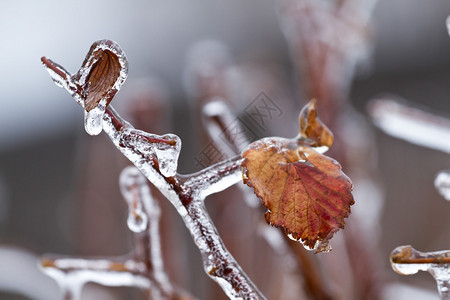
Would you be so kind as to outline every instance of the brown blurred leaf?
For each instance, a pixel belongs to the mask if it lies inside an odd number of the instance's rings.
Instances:
[[[256,194],[267,209],[265,216],[268,223],[273,226],[284,228],[288,235],[295,240],[300,240],[307,248],[314,249],[318,252],[329,250],[328,242],[336,231],[345,226],[344,218],[349,217],[350,207],[354,202],[352,194],[352,184],[350,180],[342,171],[338,162],[317,152],[311,148],[299,145],[298,140],[292,140],[277,138],[268,138],[253,143],[242,155],[244,159],[242,165],[244,176],[244,183],[254,188]]]
[[[328,129],[326,125],[317,117],[317,104],[315,99],[313,99],[305,106],[300,113],[299,122],[300,120],[300,138],[305,139],[304,143],[308,144],[313,147],[318,146],[325,146],[329,148],[332,146],[334,139],[332,132]]]

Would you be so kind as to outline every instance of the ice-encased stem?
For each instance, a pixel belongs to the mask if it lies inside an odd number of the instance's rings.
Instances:
[[[104,116],[103,128],[114,144],[160,191],[175,207],[178,211],[202,255],[205,272],[220,285],[230,299],[263,299],[264,297],[243,271],[224,245],[204,206],[204,198],[209,195],[225,189],[241,180],[241,157],[239,156],[212,166],[200,172],[189,175],[177,175],[173,177],[165,177],[159,170],[155,162],[149,159],[147,155],[136,147],[124,147],[123,142],[132,128],[109,106]]]
[[[172,299],[174,295],[174,290],[165,271],[162,256],[159,227],[161,211],[159,205],[153,197],[147,184],[147,180],[137,168],[133,166],[128,166],[121,172],[120,179],[120,186],[122,194],[129,206],[129,210],[128,225],[131,230],[144,228],[138,233],[137,246],[134,253],[138,259],[147,261],[149,270],[152,275],[151,277],[157,287],[156,291],[159,292],[158,299]],[[146,229],[145,234],[140,234]],[[138,220],[138,224],[134,224]]]
[[[241,180],[241,157],[239,156],[213,166],[193,175],[182,175],[176,174],[176,165],[181,144],[180,139],[174,135],[158,136],[135,130],[131,125],[120,117],[111,106],[107,106],[103,118],[103,128],[115,146],[119,149],[176,208],[197,245],[203,258],[204,269],[208,275],[220,285],[230,299],[265,299],[262,294],[243,271],[224,245],[204,206],[203,200],[206,196],[225,189]],[[42,62],[57,85],[66,89],[78,103],[84,108],[84,104],[80,99],[82,98],[78,76],[72,76],[61,66],[43,57]],[[119,55],[124,61],[124,66],[126,67],[126,57]],[[158,158],[165,160],[160,167]],[[167,153],[173,153],[172,157],[167,157]]]
[[[93,282],[107,286],[130,286],[159,292],[158,286],[154,285],[152,281],[144,275],[146,268],[145,263],[136,261],[126,256],[122,257],[105,259],[97,259],[81,258],[62,256],[48,256],[41,259],[41,267],[45,273],[56,280],[60,286],[66,300],[75,300],[80,299],[81,292],[84,285],[89,282]]]
[[[400,246],[392,251],[390,260],[392,268],[398,273],[404,275],[412,275],[420,271],[428,271],[434,278],[436,280],[437,286],[441,299],[450,299],[450,274],[449,270],[450,258],[450,251],[448,250],[432,252],[421,252],[408,245],[409,246]]]

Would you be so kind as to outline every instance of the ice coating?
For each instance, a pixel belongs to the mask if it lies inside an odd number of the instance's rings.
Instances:
[[[217,97],[212,100],[203,106],[202,113],[202,121],[205,129],[207,129],[209,136],[220,149],[229,157],[238,154],[242,149],[250,143],[245,135],[243,130],[240,127],[236,116],[231,111],[229,107],[221,98]],[[233,133],[229,131],[233,129]]]
[[[229,157],[239,154],[244,147],[250,144],[250,142],[244,133],[245,131],[241,129],[238,123],[233,125],[234,131],[230,133],[228,128],[237,118],[232,112],[229,106],[220,98],[216,98],[205,104],[202,110],[202,119],[204,127],[208,130],[209,136],[221,151]],[[245,201],[248,206],[255,208],[260,206],[260,201],[250,189],[243,185],[238,185],[244,196]],[[245,172],[241,175],[245,177]]]
[[[450,201],[450,170],[443,170],[438,173],[434,181],[434,183],[435,187],[438,191],[446,200]]]
[[[129,131],[124,131],[120,138],[120,146],[130,147],[141,154],[141,156],[145,158],[155,157],[158,164],[159,170],[163,176],[172,177],[176,175],[179,155],[181,150],[181,141],[179,137],[173,134],[166,134],[162,136],[150,134],[137,130],[127,130]]]
[[[85,284],[89,282],[95,282],[107,286],[131,286],[141,288],[151,288],[151,283],[146,277],[137,274],[146,267],[142,264],[138,264],[130,260],[125,262],[117,263],[102,259],[90,259],[74,258],[59,257],[55,258],[43,258],[41,262],[42,271],[57,281],[64,295],[64,299],[81,299],[81,293]],[[118,270],[114,271],[115,267]]]
[[[217,193],[242,180],[242,175],[240,171],[240,166],[242,158],[238,156],[236,156],[228,160],[219,163],[205,169],[200,172],[192,174],[191,178],[184,183],[184,187],[197,191],[199,197],[202,201],[209,195]],[[236,165],[239,169],[239,172],[236,172]],[[234,165],[234,167],[230,169],[230,165]]]
[[[433,266],[433,267],[429,269],[429,273],[435,278],[441,299],[450,299],[449,289],[450,287],[450,276],[448,268],[448,264],[444,264],[446,265],[437,266]]]
[[[392,251],[390,260],[393,270],[402,275],[413,275],[420,271],[428,271],[434,278],[436,280],[437,286],[441,299],[450,299],[449,289],[450,285],[450,274],[449,270],[450,256],[450,251],[446,250],[433,252],[421,252],[408,245],[409,246],[402,246],[398,247]]]
[[[163,139],[167,139],[175,142],[173,145],[169,145],[162,143],[155,148],[155,152],[159,165],[160,172],[166,177],[170,177],[175,176],[177,171],[178,159],[180,153],[181,147],[181,140],[176,135],[168,134],[163,136]]]

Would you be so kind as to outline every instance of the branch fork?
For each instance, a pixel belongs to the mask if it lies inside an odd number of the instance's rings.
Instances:
[[[139,170],[175,207],[186,225],[202,256],[205,272],[220,285],[230,299],[264,299],[264,297],[244,272],[226,248],[219,236],[204,206],[204,200],[208,195],[221,191],[242,180],[241,169],[241,163],[242,157],[238,156],[212,166],[194,174],[182,175],[176,172],[178,156],[181,146],[181,141],[177,136],[171,134],[160,136],[149,134],[135,129],[118,115],[109,103],[126,78],[128,64],[125,56],[116,43],[104,40],[94,43],[78,73],[72,76],[62,67],[46,58],[42,58],[43,63],[57,85],[67,90],[77,102],[81,106],[85,109],[85,127],[89,134],[98,134],[103,129],[114,144]],[[90,94],[100,92],[102,96],[96,107],[89,111],[91,100],[99,98]],[[108,79],[113,73],[117,76],[116,81],[110,79],[103,81],[96,68],[100,68]],[[97,51],[107,52],[110,57],[104,56],[96,59]],[[120,73],[116,71],[117,64],[121,66]],[[108,57],[109,63],[103,62]]]

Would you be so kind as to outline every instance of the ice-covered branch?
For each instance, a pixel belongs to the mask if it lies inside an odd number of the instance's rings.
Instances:
[[[237,120],[236,116],[232,113],[230,108],[221,98],[214,98],[204,105],[202,109],[202,116],[203,126],[208,132],[209,136],[212,140],[224,153],[227,157],[231,157],[241,152],[245,146],[247,146],[250,142],[245,135],[244,132],[240,126],[239,122],[234,122]]]
[[[442,299],[450,299],[450,294],[449,290],[450,286],[450,274],[448,270],[450,263],[450,250],[431,252],[421,252],[408,245],[409,246],[400,246],[393,250],[390,260],[392,268],[398,273],[402,275],[413,275],[420,271],[428,271],[433,276],[437,283],[439,293]]]
[[[406,102],[387,98],[372,100],[369,106],[368,110],[376,126],[386,133],[392,136],[409,142],[421,146],[445,152],[450,154],[450,120],[416,108]]]
[[[151,281],[144,275],[146,268],[145,264],[124,256],[123,259],[111,258],[94,259],[78,258],[59,256],[46,256],[41,259],[41,266],[45,273],[57,281],[64,293],[64,299],[80,299],[82,289],[85,284],[89,282],[93,282],[107,286],[127,286],[136,287],[152,291],[156,291],[156,287],[153,286]]]
[[[192,175],[177,175],[176,171],[178,156],[181,146],[181,140],[175,135],[158,136],[136,130],[118,115],[109,104],[110,89],[118,90],[125,79],[127,68],[126,58],[122,51],[117,51],[118,45],[110,41],[102,41],[94,43],[79,72],[74,76],[69,76],[67,71],[47,59],[43,58],[43,62],[53,79],[58,85],[67,89],[79,104],[87,110],[87,106],[94,96],[90,93],[105,95],[101,98],[96,97],[98,112],[95,116],[88,114],[89,123],[97,126],[85,126],[89,133],[97,132],[99,128],[104,130],[114,144],[161,192],[175,206],[201,252],[206,273],[221,286],[225,293],[231,298],[260,299],[264,297],[243,271],[225,247],[203,204],[204,197],[236,183],[239,166],[239,158],[215,165],[205,170],[206,174],[211,175],[213,180],[203,186],[206,190],[199,191],[198,185],[202,172]],[[104,52],[108,51],[108,63],[103,63],[104,58],[98,59],[99,63],[95,63],[91,57],[98,47],[95,45],[101,45]],[[99,67],[102,72],[113,72],[118,79],[114,84],[114,80],[101,81],[98,77]],[[115,69],[117,65],[122,66],[118,75]],[[108,45],[114,45],[112,49],[108,49]],[[219,188],[219,181],[223,186]]]
[[[183,182],[183,188],[191,190],[191,192],[197,194],[201,200],[210,195],[222,191],[242,180],[242,173],[241,168],[242,156],[236,156],[218,163],[204,169],[199,172],[190,175],[187,180]]]
[[[304,278],[305,284],[305,289],[312,298],[319,299],[330,299],[325,288],[322,284],[322,279],[314,267],[314,263],[304,249],[298,247],[298,242],[288,241],[282,231],[262,223],[258,227],[258,232],[267,242],[278,256],[283,258],[284,265],[288,271],[294,274],[300,272]],[[236,129],[237,124],[233,124],[233,131],[230,131],[230,126],[236,117],[227,104],[219,99],[214,99],[206,104],[203,108],[202,114],[204,126],[213,142],[222,150],[226,149],[225,153],[230,156],[240,152],[250,143],[243,130]],[[241,191],[244,196],[246,204],[250,207],[255,208],[261,208],[260,201],[251,191],[240,184]]]
[[[41,265],[45,272],[59,283],[63,290],[66,299],[78,299],[86,282],[93,282],[107,286],[128,286],[140,288],[149,291],[153,299],[179,299],[183,293],[172,286],[165,272],[162,258],[159,227],[160,208],[151,195],[145,179],[141,173],[134,167],[127,167],[122,172],[120,179],[120,185],[122,193],[129,207],[128,226],[135,234],[135,249],[127,255],[119,257],[97,259],[85,258],[78,258],[59,256],[52,256],[44,257],[41,261]],[[190,296],[182,295],[189,300]]]
[[[150,278],[152,278],[165,298],[173,298],[174,290],[164,270],[164,266],[162,256],[159,226],[160,220],[160,208],[156,201],[151,195],[145,177],[141,174],[137,168],[129,166],[123,170],[120,177],[120,186],[122,194],[126,201],[129,207],[129,214],[127,222],[128,226],[137,236],[137,244],[134,255],[147,263],[148,270],[151,274]]]

